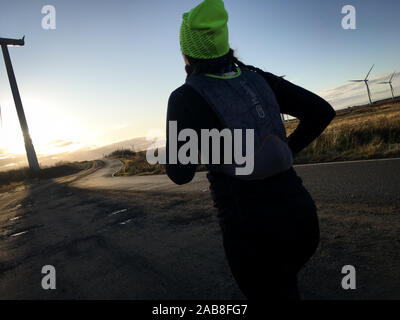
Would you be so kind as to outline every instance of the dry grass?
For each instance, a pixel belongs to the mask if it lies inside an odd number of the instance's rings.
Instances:
[[[74,174],[83,170],[91,168],[93,163],[92,161],[85,161],[81,162],[76,162],[68,163],[60,162],[53,166],[40,168],[42,169],[36,172],[31,170],[27,167],[22,168],[3,172],[0,172],[0,193],[6,192],[13,189],[18,186],[37,180],[42,179],[51,179],[69,175]]]
[[[114,175],[119,176],[144,175],[165,174],[165,166],[160,164],[152,165],[147,162],[146,157],[146,151],[138,151],[138,152],[127,149],[122,149],[114,151],[107,157],[115,158],[121,160],[124,164],[120,171]]]
[[[120,171],[115,174],[117,176],[145,175],[166,174],[166,170],[165,165],[158,164],[154,165],[149,164],[146,159],[146,151],[140,151],[136,152],[128,149],[121,149],[115,151],[106,157],[114,158],[121,160],[124,164]],[[200,165],[197,167],[197,171],[206,171],[207,169],[205,165]]]
[[[320,137],[296,156],[296,163],[309,163],[331,161],[354,160],[380,158],[396,157],[400,156],[400,103],[393,104],[385,104],[377,106],[366,106],[343,110],[338,112],[336,117]],[[294,130],[299,121],[293,121],[286,124],[288,135]]]

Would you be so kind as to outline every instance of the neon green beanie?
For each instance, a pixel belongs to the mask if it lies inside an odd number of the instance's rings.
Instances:
[[[211,59],[220,57],[228,53],[230,48],[228,38],[228,29],[227,25],[228,19],[228,14],[225,8],[222,0],[205,0],[190,11],[183,14],[183,19],[180,31],[180,43],[182,52],[188,56],[199,59]]]

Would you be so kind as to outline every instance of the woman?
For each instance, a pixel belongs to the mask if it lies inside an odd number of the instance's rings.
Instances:
[[[233,275],[244,295],[249,299],[299,299],[295,276],[314,253],[319,243],[319,226],[314,202],[292,167],[287,170],[266,178],[248,181],[222,173],[210,165],[208,175],[213,200],[218,213],[226,256]],[[184,14],[180,34],[180,42],[188,78],[197,74],[210,75],[224,81],[236,77],[240,79],[240,70],[250,70],[260,75],[265,80],[264,84],[272,89],[280,108],[281,113],[288,114],[301,120],[298,127],[286,140],[294,156],[318,137],[334,117],[336,113],[329,104],[318,96],[279,77],[251,66],[245,65],[236,58],[229,46],[227,25],[228,15],[221,0],[206,0],[189,12]],[[200,129],[225,129],[208,101],[194,88],[187,83],[172,92],[168,104],[167,121],[177,121],[178,131],[187,128],[194,129],[200,138]],[[177,164],[167,164],[166,169],[169,178],[177,184],[189,183],[195,175],[196,164]],[[169,153],[169,143],[167,139],[167,156]],[[178,148],[185,142],[179,142]],[[221,95],[227,95],[225,90]]]

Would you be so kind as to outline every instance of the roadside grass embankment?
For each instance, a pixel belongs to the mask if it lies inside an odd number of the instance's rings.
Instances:
[[[78,173],[78,172],[92,168],[94,165],[94,161],[84,161],[80,162],[68,162],[64,163],[62,162],[58,163],[53,166],[45,167],[42,168],[38,171],[32,171],[27,167],[1,172],[0,173],[0,193],[6,192],[19,186],[22,185],[39,180],[48,179],[52,179],[66,176]]]
[[[336,117],[323,133],[307,147],[296,156],[295,163],[300,164],[323,162],[345,161],[400,157],[400,103],[386,104],[378,106],[366,106],[343,110],[338,111]],[[298,120],[286,123],[287,131],[288,134],[292,133],[298,125]]]
[[[147,162],[146,157],[146,151],[134,151],[127,149],[119,149],[106,156],[110,158],[118,159],[124,163],[123,167],[114,175],[117,176],[146,175],[165,174],[165,166],[160,164],[151,165]]]

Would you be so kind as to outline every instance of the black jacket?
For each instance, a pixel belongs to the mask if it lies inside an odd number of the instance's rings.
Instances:
[[[288,138],[288,144],[294,154],[298,153],[320,135],[335,116],[335,112],[331,105],[319,96],[284,79],[264,71],[263,76],[272,88],[279,104],[282,113],[298,118],[300,122],[297,128]],[[177,121],[178,128],[178,132],[183,129],[188,128],[194,129],[200,137],[200,130],[216,128],[221,131],[223,128],[221,124],[206,101],[192,88],[188,85],[184,84],[173,92],[169,98],[167,116],[167,156],[168,154],[168,121]],[[192,164],[184,165],[179,164],[166,164],[166,171],[169,178],[177,184],[184,184],[189,182],[193,179],[197,165]],[[178,143],[179,148],[184,142]]]

